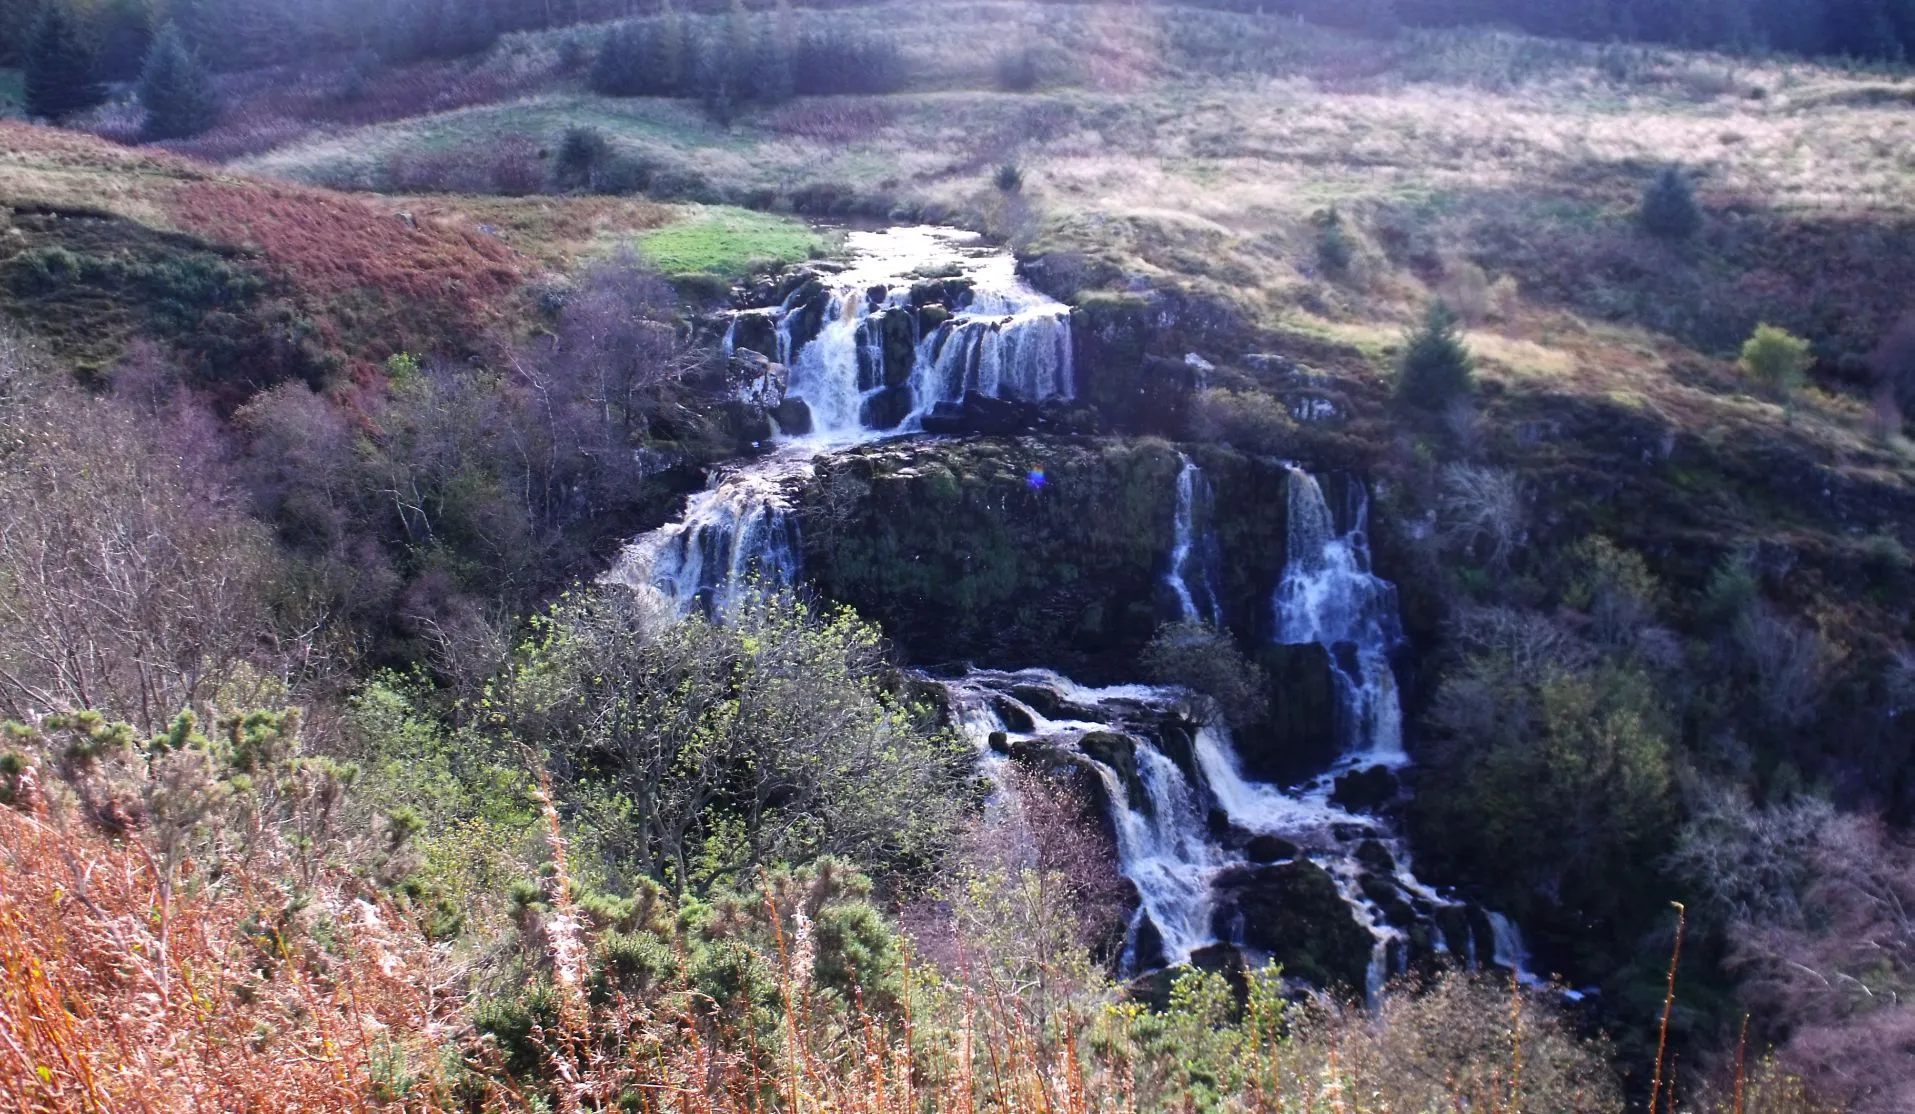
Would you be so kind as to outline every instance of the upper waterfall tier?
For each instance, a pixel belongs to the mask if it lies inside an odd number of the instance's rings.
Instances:
[[[1034,290],[1018,276],[1010,254],[981,245],[977,234],[928,226],[848,234],[849,266],[798,285],[777,308],[757,315],[771,326],[771,356],[789,367],[788,403],[802,403],[798,425],[782,432],[831,444],[854,442],[878,434],[920,430],[940,404],[954,405],[971,395],[1028,405],[1075,396],[1068,307]],[[726,344],[740,343],[735,324]]]

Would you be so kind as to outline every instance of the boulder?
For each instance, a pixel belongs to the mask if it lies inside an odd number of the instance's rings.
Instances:
[[[1249,840],[1244,847],[1245,854],[1252,863],[1269,864],[1295,858],[1299,850],[1294,843],[1273,835],[1258,835]]]
[[[900,425],[912,412],[915,407],[915,396],[909,387],[893,386],[884,388],[864,401],[860,417],[861,424],[870,429],[892,429]]]
[[[952,318],[952,312],[943,305],[935,304],[923,306],[919,311],[919,322],[921,331],[927,335]]]
[[[1394,876],[1396,869],[1396,863],[1390,851],[1377,839],[1367,839],[1360,843],[1353,856],[1366,870],[1385,877]]]
[[[740,313],[735,317],[731,330],[734,351],[750,350],[775,361],[779,353],[776,321],[767,313]]]
[[[1399,793],[1399,783],[1394,773],[1386,767],[1377,766],[1361,771],[1356,771],[1337,778],[1331,800],[1332,804],[1353,812],[1376,813],[1396,800]]]
[[[894,308],[879,314],[879,331],[882,348],[883,367],[882,378],[886,386],[901,387],[909,382],[914,368],[917,339],[917,325],[908,309]]]
[[[1078,741],[1078,748],[1084,754],[1114,772],[1127,791],[1129,808],[1148,815],[1152,810],[1153,804],[1140,776],[1136,758],[1136,741],[1130,736],[1115,732],[1089,732]]]
[[[1318,644],[1292,645],[1272,644],[1259,652],[1259,661],[1272,680],[1270,710],[1263,723],[1237,733],[1236,745],[1246,776],[1262,781],[1291,784],[1307,779],[1333,763],[1342,749],[1337,728],[1338,694],[1328,651]]]
[[[1381,910],[1385,921],[1393,926],[1406,927],[1415,921],[1415,911],[1394,881],[1389,877],[1372,873],[1363,873],[1358,880],[1359,887],[1364,896]]]
[[[735,350],[728,363],[727,372],[727,385],[732,398],[765,412],[773,412],[784,403],[788,382],[788,368],[753,349],[741,348]]]
[[[1042,411],[1034,404],[994,398],[974,391],[965,394],[959,403],[939,402],[922,418],[925,432],[950,435],[981,434],[992,436],[1007,436],[1026,431],[1040,424]]]
[[[786,398],[771,412],[771,416],[783,433],[789,436],[801,437],[810,434],[813,428],[813,422],[808,404],[801,399]]]
[[[1315,863],[1301,859],[1274,865],[1229,867],[1216,881],[1213,931],[1218,937],[1266,954],[1283,965],[1287,974],[1322,987],[1338,986],[1359,992],[1365,989],[1374,940],[1355,918],[1329,874]]]

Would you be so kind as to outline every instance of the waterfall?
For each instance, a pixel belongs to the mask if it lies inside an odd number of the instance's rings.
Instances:
[[[1328,650],[1342,709],[1342,749],[1348,765],[1402,766],[1408,761],[1403,747],[1400,703],[1390,657],[1402,640],[1395,586],[1372,573],[1367,533],[1369,502],[1360,484],[1353,484],[1349,530],[1340,531],[1316,477],[1293,467],[1287,481],[1288,523],[1287,560],[1274,600],[1276,640],[1284,644],[1320,644]]]
[[[811,475],[811,458],[800,454],[782,454],[714,477],[709,487],[690,498],[679,520],[646,534],[630,544],[602,581],[657,592],[681,615],[695,611],[721,618],[743,594],[757,586],[778,587],[793,583],[801,567],[797,517],[790,502],[790,489]]]
[[[1221,558],[1214,537],[1209,531],[1211,492],[1200,468],[1187,455],[1179,454],[1182,464],[1177,481],[1173,552],[1165,580],[1178,601],[1180,619],[1222,626],[1222,610],[1216,594],[1216,586],[1220,578]]]
[[[958,402],[967,392],[1030,404],[1075,396],[1068,307],[1037,292],[1016,275],[1014,259],[1003,253],[979,251],[975,234],[931,227],[849,234],[853,265],[828,279],[819,331],[808,340],[793,334],[804,307],[801,287],[776,311],[779,360],[791,368],[788,397],[803,401],[811,410],[815,435],[825,441],[856,440],[871,433],[913,431],[938,403]],[[946,320],[925,331],[913,291],[923,274],[955,274],[954,287],[967,292]],[[886,340],[891,329],[910,336],[895,352]]]
[[[680,518],[633,541],[602,581],[659,593],[681,614],[724,615],[744,591],[794,583],[802,571],[799,525],[791,500],[794,488],[810,476],[818,454],[917,427],[937,403],[958,401],[967,391],[1032,403],[1074,395],[1068,308],[1033,290],[1018,277],[1010,254],[983,248],[976,233],[925,227],[848,234],[849,264],[824,286],[801,284],[775,309],[734,313],[719,345],[728,362],[739,340],[739,320],[752,315],[770,315],[779,359],[790,371],[782,398],[802,401],[810,408],[813,436],[789,440],[769,457],[716,474],[706,489],[690,498]],[[927,336],[920,336],[913,288],[935,273],[969,298]],[[886,330],[909,331],[900,349],[910,364],[901,367]],[[815,336],[802,336],[798,326],[816,308],[822,315]],[[762,400],[769,392],[744,383],[739,398]]]

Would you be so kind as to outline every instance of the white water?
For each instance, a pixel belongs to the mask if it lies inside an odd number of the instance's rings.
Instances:
[[[774,454],[716,474],[706,489],[690,498],[679,520],[637,538],[602,580],[658,592],[681,614],[723,615],[744,591],[793,583],[801,570],[800,530],[790,501],[795,487],[811,476],[815,459],[825,452],[912,430],[939,401],[956,401],[967,391],[1030,403],[1073,395],[1069,308],[1035,291],[1018,277],[1010,254],[983,246],[975,233],[927,226],[848,234],[849,265],[827,279],[831,307],[817,336],[802,344],[791,332],[803,286],[776,309],[743,312],[774,317],[780,362],[791,369],[785,397],[804,400],[813,414],[813,432],[805,437],[784,438]],[[969,303],[927,336],[914,339],[914,362],[907,385],[914,398],[908,417],[890,428],[864,424],[864,406],[883,391],[883,345],[874,312],[909,306],[911,285],[927,272],[969,280]],[[739,386],[741,400],[764,403],[771,384],[756,380]],[[727,361],[734,350],[739,315],[734,316],[720,345]],[[861,358],[868,373],[876,367],[876,387],[859,386]]]
[[[1173,551],[1165,580],[1177,599],[1182,620],[1222,626],[1222,609],[1216,593],[1221,561],[1213,537],[1208,530],[1211,496],[1210,488],[1199,467],[1185,455],[1180,454],[1181,466],[1178,478]]]
[[[1288,476],[1288,532],[1286,565],[1273,602],[1277,641],[1286,644],[1318,644],[1328,648],[1341,703],[1343,767],[1404,766],[1408,760],[1403,745],[1400,701],[1390,657],[1402,640],[1395,586],[1372,574],[1367,534],[1369,500],[1360,485],[1354,485],[1350,529],[1341,532],[1316,477],[1293,467]]]
[[[792,369],[787,397],[803,400],[812,412],[814,439],[831,445],[860,440],[875,432],[908,432],[921,428],[922,419],[938,402],[957,402],[966,392],[1030,403],[1074,396],[1075,387],[1068,307],[1037,292],[1016,275],[1014,259],[1005,252],[984,248],[975,233],[928,227],[849,233],[850,267],[827,278],[829,305],[817,336],[799,346],[793,334],[802,287],[777,310],[779,358]],[[913,362],[905,383],[913,398],[907,415],[894,424],[867,424],[866,408],[886,390],[881,314],[910,307],[912,283],[927,275],[954,275],[970,283],[968,299],[950,318],[927,332],[911,317]]]
[[[660,593],[679,614],[725,615],[740,595],[760,583],[773,587],[793,582],[800,567],[798,522],[789,499],[791,488],[812,474],[812,455],[788,449],[742,468],[716,473],[706,489],[690,498],[679,520],[641,536],[627,548],[602,581]]]

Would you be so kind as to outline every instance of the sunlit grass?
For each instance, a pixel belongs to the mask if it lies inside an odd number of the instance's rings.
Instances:
[[[639,251],[665,274],[708,273],[736,276],[768,264],[798,262],[823,253],[827,241],[806,224],[792,219],[727,207],[704,207],[690,219],[646,233],[638,239]]]

